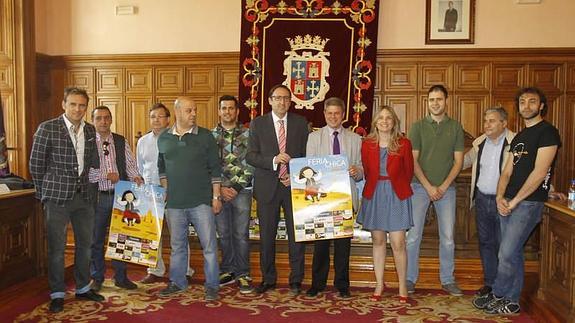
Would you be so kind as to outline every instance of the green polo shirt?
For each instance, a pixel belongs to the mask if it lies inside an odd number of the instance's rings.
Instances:
[[[212,182],[220,182],[221,170],[216,141],[209,130],[197,126],[180,136],[174,133],[174,128],[164,131],[158,139],[158,166],[160,178],[167,178],[168,183],[167,194],[167,208],[183,209],[196,207],[202,204],[212,206]]]
[[[429,115],[413,124],[408,134],[408,137],[412,144],[413,150],[419,151],[418,162],[426,177],[432,185],[437,186],[441,185],[449,173],[454,163],[454,152],[459,151],[464,152],[464,133],[461,124],[457,121],[445,116],[443,120],[439,123],[435,122]],[[413,181],[418,182],[417,178],[414,176]]]

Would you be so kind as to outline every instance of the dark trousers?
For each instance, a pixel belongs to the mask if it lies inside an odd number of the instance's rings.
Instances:
[[[263,281],[270,284],[276,283],[277,277],[277,273],[275,264],[276,244],[276,237],[278,225],[280,218],[280,207],[283,208],[287,227],[290,269],[289,284],[301,284],[304,276],[304,267],[305,245],[302,243],[296,243],[293,222],[293,218],[290,188],[278,182],[278,186],[274,198],[266,204],[257,200],[257,215],[259,220],[260,230],[260,265],[262,272]]]
[[[71,222],[74,235],[75,244],[74,263],[74,276],[76,284],[76,293],[84,293],[89,290],[90,276],[89,266],[91,253],[90,248],[92,241],[92,234],[94,222],[94,211],[91,204],[87,201],[83,199],[79,193],[75,193],[72,200],[66,201],[64,205],[59,205],[51,201],[45,201],[44,206],[46,220],[48,256],[48,278],[51,291],[51,298],[64,298],[66,288],[64,275],[65,271],[64,258],[67,234],[67,223]]]
[[[487,195],[482,193],[477,189],[475,193],[476,224],[478,235],[480,256],[481,258],[484,276],[484,285],[492,287],[497,276],[498,260],[498,256],[501,237],[500,230],[500,216],[497,209],[495,195]]]
[[[341,238],[339,239],[315,241],[312,268],[312,287],[321,290],[325,289],[330,267],[330,246],[332,240],[334,244],[334,271],[335,269],[334,285],[337,290],[341,291],[349,289],[349,261],[351,242],[351,238]]]
[[[114,199],[114,195],[111,193],[98,193],[97,203],[95,207],[95,220],[93,234],[92,254],[90,268],[91,275],[94,280],[98,282],[103,282],[105,278],[105,273],[106,269],[105,262],[105,247],[106,238],[108,235]],[[127,265],[125,262],[117,260],[112,260],[111,262],[114,269],[114,280],[120,283],[124,283],[127,279]]]

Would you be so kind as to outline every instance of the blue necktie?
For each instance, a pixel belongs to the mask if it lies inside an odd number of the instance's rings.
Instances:
[[[339,155],[340,153],[340,144],[338,138],[338,131],[334,131],[333,133],[334,137],[333,146],[333,154],[335,155]]]

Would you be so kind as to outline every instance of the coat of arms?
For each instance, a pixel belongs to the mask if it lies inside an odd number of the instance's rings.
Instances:
[[[291,51],[285,51],[284,70],[283,74],[286,78],[283,84],[291,89],[292,93],[292,99],[297,109],[303,109],[314,110],[314,103],[323,101],[330,88],[325,76],[329,76],[329,69],[330,63],[326,57],[331,54],[328,52],[324,52],[325,45],[329,39],[324,39],[319,36],[312,36],[308,34],[303,37],[298,34],[294,39],[286,38],[290,44]]]

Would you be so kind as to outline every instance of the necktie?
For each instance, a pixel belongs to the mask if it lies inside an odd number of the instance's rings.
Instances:
[[[336,155],[340,154],[340,143],[338,137],[338,131],[334,131],[333,133],[334,137],[333,146],[333,154]]]
[[[281,153],[284,153],[286,148],[286,134],[285,129],[284,120],[279,120],[279,134],[278,143],[279,149]],[[288,174],[287,165],[283,163],[279,165],[279,172],[278,176],[279,178],[283,178]]]

